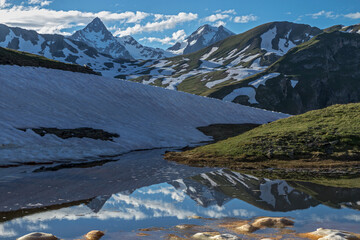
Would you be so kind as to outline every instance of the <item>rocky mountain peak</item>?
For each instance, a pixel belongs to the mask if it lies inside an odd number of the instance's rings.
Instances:
[[[175,54],[186,54],[194,52],[199,50],[235,34],[223,26],[217,27],[212,26],[207,23],[199,28],[189,36],[182,42],[178,42],[173,46],[167,49],[171,52]]]

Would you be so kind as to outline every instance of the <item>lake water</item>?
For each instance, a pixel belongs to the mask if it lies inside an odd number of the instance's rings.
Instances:
[[[360,189],[330,187],[312,183],[264,179],[234,172],[225,169],[193,168],[162,160],[162,155],[166,149],[134,152],[111,159],[115,161],[87,167],[80,165],[75,168],[52,168],[52,166],[27,166],[14,168],[0,169],[0,239],[15,239],[30,232],[38,231],[51,233],[63,239],[76,239],[93,229],[104,230],[106,234],[103,239],[144,239],[136,235],[139,228],[162,227],[167,230],[151,233],[146,239],[161,239],[164,234],[174,232],[173,226],[180,224],[205,224],[206,220],[188,218],[195,215],[205,218],[214,218],[220,221],[231,218],[252,219],[261,216],[284,216],[294,218],[296,232],[308,232],[320,227],[333,228],[355,232],[360,232]]]

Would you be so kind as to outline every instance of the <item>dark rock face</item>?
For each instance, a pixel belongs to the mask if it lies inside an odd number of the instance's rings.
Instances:
[[[47,134],[53,134],[60,138],[64,139],[73,138],[88,138],[101,140],[108,141],[113,141],[113,138],[118,138],[119,136],[118,134],[114,133],[109,133],[105,131],[100,129],[84,128],[68,129],[46,128],[32,128],[32,130],[36,133],[41,136],[45,136]],[[26,131],[26,129],[20,129],[18,130]]]
[[[296,48],[292,50],[279,61],[270,67],[269,71],[282,73],[280,77],[268,81],[265,86],[260,86],[257,91],[256,98],[260,102],[260,107],[272,110],[280,111],[293,114],[297,114],[316,109],[320,109],[335,104],[340,104],[351,103],[360,101],[360,35],[351,33],[334,32],[321,34],[307,46]],[[294,88],[291,84],[291,80],[299,81]]]

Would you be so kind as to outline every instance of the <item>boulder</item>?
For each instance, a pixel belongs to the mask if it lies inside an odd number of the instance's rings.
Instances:
[[[252,226],[254,225],[248,224],[244,224],[246,225],[243,225],[239,227],[236,228],[236,230],[237,230],[244,233],[251,233],[259,229],[259,228]]]
[[[238,240],[240,239],[236,236],[231,234],[221,234],[217,232],[203,232],[201,233],[197,233],[192,236],[193,239],[206,240]]]
[[[221,234],[218,232],[199,232],[201,233],[197,233],[192,236],[193,239],[206,240],[211,239],[210,237],[216,236]]]
[[[94,231],[91,231],[85,235],[85,239],[88,240],[97,240],[101,239],[104,235],[105,233],[101,231],[97,230],[92,230]]]
[[[295,225],[293,221],[283,217],[263,217],[265,218],[260,218],[256,220],[251,225],[257,228],[282,228]]]
[[[329,229],[318,228],[316,231],[308,233],[302,234],[304,236],[312,239],[325,240],[360,240],[360,239],[359,235],[356,235],[356,234],[344,231]]]
[[[51,234],[38,232],[34,232],[21,237],[16,240],[58,240],[60,239]]]

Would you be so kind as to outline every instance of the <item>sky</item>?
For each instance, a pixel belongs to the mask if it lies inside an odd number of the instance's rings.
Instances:
[[[287,21],[307,24],[321,28],[341,24],[346,26],[360,23],[360,0],[250,0],[109,0],[0,0],[0,22],[9,26],[35,30],[40,33],[44,33],[70,35],[75,31],[84,27],[96,17],[100,18],[115,36],[131,35],[142,44],[153,47],[167,48],[189,35],[202,25],[207,24],[218,26],[223,25],[234,33],[238,34],[264,23],[275,21]]]

